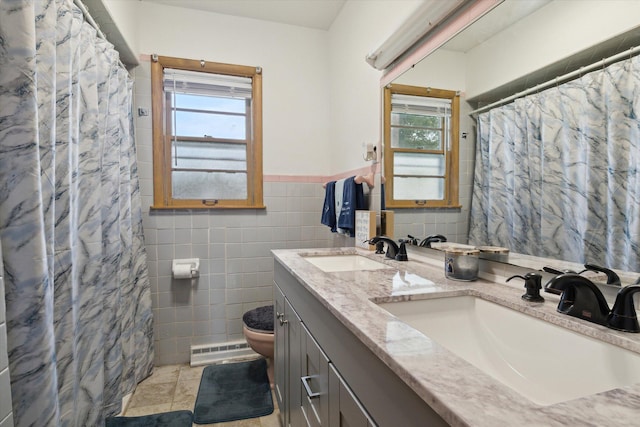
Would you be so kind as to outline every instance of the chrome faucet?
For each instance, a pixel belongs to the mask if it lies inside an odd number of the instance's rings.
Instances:
[[[634,293],[640,292],[640,279],[633,284],[619,290],[613,307],[611,311],[602,293],[595,284],[588,279],[575,273],[563,273],[550,280],[545,287],[545,292],[562,295],[556,311],[621,331],[639,333],[640,329],[633,300]]]
[[[399,261],[407,261],[408,259],[406,248],[406,243],[402,242],[400,246],[392,239],[388,237],[384,236],[376,236],[367,241],[371,245],[376,245],[382,242],[387,243],[386,257],[392,259]]]

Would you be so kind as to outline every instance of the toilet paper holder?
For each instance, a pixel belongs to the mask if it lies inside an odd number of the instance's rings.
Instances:
[[[199,258],[192,258],[188,259],[174,259],[172,265],[172,273],[174,278],[179,279],[183,279],[194,278],[199,276],[199,268],[200,262]]]

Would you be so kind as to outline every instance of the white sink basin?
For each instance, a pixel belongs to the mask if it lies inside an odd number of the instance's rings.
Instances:
[[[505,307],[471,296],[462,296],[422,300],[378,304],[384,309],[476,367],[539,405],[549,405],[633,384],[640,383],[640,354],[635,353],[582,335]]]
[[[325,272],[337,272],[363,270],[373,270],[391,268],[386,265],[363,256],[355,254],[349,254],[347,255],[321,256],[309,256],[303,257],[308,261]]]

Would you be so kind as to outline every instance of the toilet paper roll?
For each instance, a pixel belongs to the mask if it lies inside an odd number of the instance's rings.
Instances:
[[[192,277],[191,265],[189,264],[178,264],[173,266],[173,277],[176,279],[191,279]]]

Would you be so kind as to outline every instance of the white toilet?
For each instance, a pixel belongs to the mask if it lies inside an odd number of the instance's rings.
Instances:
[[[274,346],[274,322],[273,305],[269,305],[256,308],[245,312],[243,316],[243,333],[249,346],[257,353],[265,357],[267,362],[267,370],[269,381],[273,388],[273,368]]]

